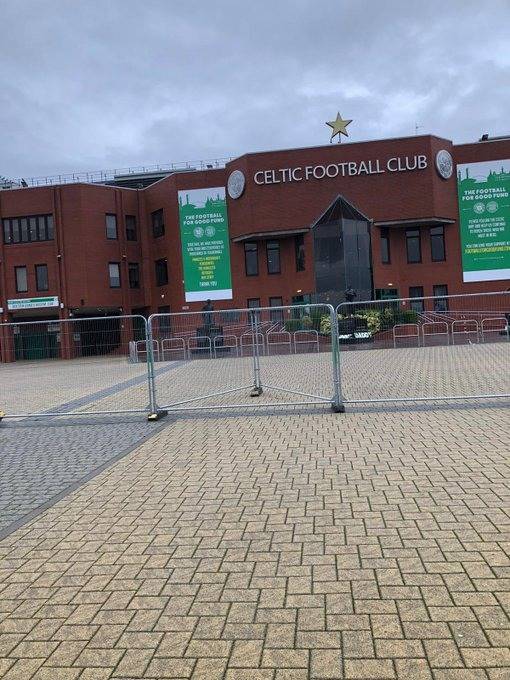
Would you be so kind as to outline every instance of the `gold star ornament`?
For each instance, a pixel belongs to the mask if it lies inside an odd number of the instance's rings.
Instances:
[[[342,119],[342,118],[338,112],[337,115],[336,120],[327,122],[325,124],[332,128],[332,132],[330,141],[330,143],[337,134],[340,142],[340,135],[344,134],[347,138],[348,134],[346,128],[352,121],[351,119],[347,120]]]

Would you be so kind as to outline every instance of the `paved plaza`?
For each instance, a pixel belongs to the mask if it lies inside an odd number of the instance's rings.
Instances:
[[[510,669],[508,613],[509,575],[508,540],[510,420],[507,402],[358,411],[338,415],[315,409],[281,413],[188,415],[167,420],[152,437],[0,542],[0,677],[7,679],[197,678],[236,680],[366,679],[507,680]]]
[[[118,357],[0,365],[3,410],[19,417],[2,421],[0,436],[0,678],[26,680],[173,678],[244,680],[386,680],[506,680],[510,675],[510,594],[509,526],[510,400],[348,407],[347,413],[334,415],[324,401],[332,398],[332,355],[326,351],[261,357],[262,396],[249,398],[254,373],[251,356],[156,363],[157,402],[162,406],[228,406],[232,409],[174,413],[158,423],[147,423],[143,412],[97,416],[101,412],[146,409],[148,402],[146,367]],[[510,343],[497,342],[481,345],[341,351],[342,391],[348,401],[403,397],[510,393]],[[82,415],[25,419],[23,413],[81,413]],[[314,406],[295,406],[304,399],[316,402]]]

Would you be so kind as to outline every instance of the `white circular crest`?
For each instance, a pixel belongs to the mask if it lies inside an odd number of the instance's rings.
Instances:
[[[453,159],[450,153],[447,150],[443,149],[438,151],[435,158],[435,163],[436,169],[438,173],[443,179],[447,180],[452,176],[453,172]]]
[[[228,179],[227,186],[228,194],[232,199],[236,199],[240,197],[243,193],[245,188],[245,177],[242,171],[238,170],[234,170],[230,175]]]

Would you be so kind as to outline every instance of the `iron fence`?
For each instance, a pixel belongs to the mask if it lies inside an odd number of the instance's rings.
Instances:
[[[80,318],[61,320],[21,322],[0,324],[0,377],[1,387],[0,408],[4,413],[4,417],[78,415],[146,412],[149,408],[149,379],[147,364],[134,362],[132,346],[147,336],[147,321],[141,316],[127,316]]]
[[[334,309],[327,305],[277,307],[162,314],[151,315],[148,326],[148,350],[154,361],[154,366],[167,365],[169,370],[154,371],[154,395],[153,404],[155,412],[249,407],[254,406],[271,407],[322,403],[329,404],[336,410],[341,409],[338,373],[337,342],[332,341]]]
[[[493,293],[411,298],[345,303],[336,308],[339,341],[343,399],[345,403],[363,403],[397,401],[425,401],[510,396],[510,291]]]
[[[155,420],[170,411],[241,409],[253,406],[271,408],[316,404],[328,405],[340,413],[348,403],[409,402],[510,396],[510,292],[500,293],[345,303],[336,308],[323,304],[159,314],[146,318],[134,315],[0,324],[0,408],[5,417],[50,417],[70,415],[142,413]]]

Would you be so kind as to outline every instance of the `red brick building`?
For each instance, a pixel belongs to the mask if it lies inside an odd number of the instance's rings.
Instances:
[[[174,311],[201,308],[203,302],[185,302],[180,234],[178,191],[226,186],[233,171],[242,171],[245,188],[236,199],[227,195],[233,299],[215,301],[215,308],[276,305],[320,299],[341,301],[346,286],[357,288],[360,297],[400,297],[503,290],[510,286],[509,279],[463,284],[455,164],[510,159],[510,138],[454,146],[449,140],[427,135],[403,138],[247,154],[229,162],[224,168],[175,172],[143,188],[81,183],[0,190],[0,216],[4,233],[0,243],[0,303],[3,321]],[[326,288],[319,290],[318,262],[327,269],[328,250],[337,248],[331,236],[319,244],[314,229],[320,219],[332,222],[341,213],[359,226],[367,223],[367,241],[360,230],[354,238],[360,252],[364,248],[373,280],[366,284],[366,264],[353,264],[347,250],[334,261],[344,273],[335,280],[330,271]],[[439,151],[447,151],[453,160],[451,166],[440,174],[436,160]]]

